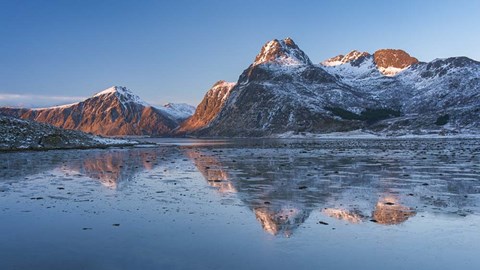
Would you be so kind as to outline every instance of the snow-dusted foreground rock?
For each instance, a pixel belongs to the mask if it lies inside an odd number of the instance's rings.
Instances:
[[[0,115],[0,151],[31,150],[67,149],[80,148],[90,148],[126,145],[133,145],[137,143],[129,140],[103,138],[78,131],[61,129],[50,125]]]

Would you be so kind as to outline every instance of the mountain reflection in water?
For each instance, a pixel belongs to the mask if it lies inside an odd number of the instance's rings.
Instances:
[[[139,173],[152,170],[161,163],[165,161],[171,151],[164,149],[134,149],[119,149],[103,151],[99,150],[69,151],[64,151],[50,152],[46,154],[41,152],[15,153],[17,157],[11,160],[7,160],[5,168],[9,170],[2,170],[1,178],[6,179],[20,178],[41,173],[50,172],[52,173],[59,172],[67,177],[78,176],[82,176],[97,180],[106,187],[113,189],[118,188],[121,183],[130,181]]]
[[[306,221],[313,211],[320,211],[324,216],[354,224],[369,222],[381,225],[398,225],[417,215],[417,211],[462,216],[472,213],[477,204],[470,194],[480,193],[475,183],[479,176],[467,170],[474,168],[476,155],[462,157],[456,156],[447,156],[448,152],[441,148],[436,152],[429,153],[424,150],[417,150],[423,142],[400,142],[407,145],[405,151],[390,149],[385,145],[372,143],[371,147],[362,145],[352,149],[329,144],[302,146],[285,144],[280,147],[275,146],[234,147],[201,149],[194,147],[184,147],[185,152],[205,178],[207,183],[221,192],[236,192],[236,196],[252,211],[264,230],[273,235],[282,235],[289,236]]]
[[[245,205],[249,207],[265,231],[273,235],[281,234],[290,237],[293,231],[306,221],[312,211],[316,209],[321,209],[328,199],[337,197],[343,190],[328,187],[325,181],[302,181],[297,184],[298,173],[293,173],[279,168],[286,167],[271,160],[265,163],[249,161],[245,164],[237,160],[231,161],[228,166],[224,166],[215,156],[207,154],[197,149],[187,149],[184,154],[192,159],[195,165],[210,185],[221,193],[230,192],[235,192]],[[347,221],[354,224],[370,219],[380,224],[390,225],[404,222],[416,213],[410,208],[400,205],[397,199],[393,197],[386,197],[368,209],[373,214],[369,216],[356,209],[352,211],[343,209],[325,208],[321,211],[329,217]],[[243,175],[234,179],[227,170]],[[295,160],[293,160],[290,166],[295,166]],[[247,171],[245,166],[249,167]]]
[[[478,186],[478,142],[470,141],[470,150],[459,142],[451,142],[447,146],[464,151],[462,155],[452,155],[433,141],[426,146],[415,142],[342,141],[340,145],[335,142],[319,142],[303,144],[278,143],[207,145],[99,150],[14,153],[12,158],[2,155],[2,165],[4,169],[0,171],[0,179],[23,179],[32,175],[61,173],[66,177],[86,177],[97,181],[109,189],[117,189],[142,175],[149,177],[148,173],[165,164],[183,164],[173,170],[184,171],[186,166],[191,166],[197,170],[207,183],[221,194],[236,197],[251,211],[265,231],[273,235],[291,236],[314,212],[327,219],[331,218],[353,224],[397,225],[405,222],[423,212],[463,217],[479,211],[475,195],[480,193]],[[156,171],[155,175],[168,180],[181,180]]]

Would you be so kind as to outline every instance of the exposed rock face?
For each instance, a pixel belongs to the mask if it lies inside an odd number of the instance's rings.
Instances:
[[[373,55],[363,52],[353,51],[344,56],[338,56],[326,61],[321,65],[313,65],[304,52],[290,39],[280,40],[272,40],[264,45],[252,64],[243,72],[221,109],[212,110],[206,118],[199,113],[194,120],[203,124],[190,125],[189,132],[199,136],[265,136],[292,131],[299,132],[325,133],[361,129],[367,132],[383,133],[392,135],[436,133],[437,134],[480,131],[480,63],[464,57],[458,57],[423,63],[400,50],[379,50]],[[209,110],[204,105],[203,111]]]
[[[69,130],[65,130],[49,125],[0,115],[0,150],[30,150],[53,149],[83,148],[100,147],[105,147],[111,145],[132,144],[132,142],[121,140],[117,140],[101,138],[78,131]]]
[[[373,56],[374,57],[374,61],[377,67],[381,73],[387,76],[393,76],[414,64],[420,62],[415,58],[410,56],[409,54],[402,50],[386,49],[382,49],[375,52]]]
[[[28,109],[0,108],[0,113],[44,123],[48,123],[61,128],[79,130],[99,135],[117,136],[118,135],[163,135],[170,134],[173,129],[176,128],[183,119],[178,119],[174,116],[168,113],[168,108],[160,109],[148,105],[126,88],[116,86],[105,90],[84,101],[73,104],[55,107],[39,109]]]
[[[236,83],[231,83],[223,81],[217,81],[207,93],[201,102],[197,107],[194,114],[186,121],[182,123],[176,132],[178,134],[187,134],[193,131],[198,130],[204,128],[209,125],[211,121],[215,118],[223,107],[232,90]]]

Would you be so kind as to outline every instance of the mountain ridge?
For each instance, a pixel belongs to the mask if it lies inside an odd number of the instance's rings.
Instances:
[[[480,62],[466,57],[453,57],[422,62],[401,49],[379,49],[372,54],[354,50],[344,55],[338,55],[315,65],[307,55],[290,37],[282,40],[275,39],[265,43],[250,65],[240,74],[236,82],[218,81],[209,89],[196,109],[184,104],[167,104],[162,107],[151,106],[125,87],[115,86],[104,90],[81,102],[48,108],[32,109],[0,108],[0,113],[41,122],[45,122],[67,129],[76,129],[102,135],[203,136],[221,136],[232,137],[267,136],[286,133],[316,133],[345,132],[356,130],[389,135],[444,133],[480,132]]]
[[[134,135],[144,135],[163,136],[168,134],[187,118],[183,113],[180,108],[172,109],[172,105],[160,109],[150,105],[125,87],[117,86],[113,86],[91,96],[83,101],[71,104],[46,108],[26,109],[28,108],[0,108],[0,113],[7,115],[49,124],[66,129],[78,130],[98,135],[111,136]]]
[[[480,107],[480,63],[469,58],[457,57],[423,63],[401,50],[385,49],[379,50],[372,54],[356,51],[330,59],[335,65],[313,64],[308,61],[278,61],[285,59],[283,53],[264,53],[274,44],[281,43],[277,40],[272,40],[264,45],[252,64],[242,73],[223,106],[207,125],[190,131],[193,136],[267,136],[288,132],[304,132],[321,133],[349,131],[359,129],[393,135],[400,135],[406,133],[452,133],[480,129],[480,121],[474,107]],[[297,55],[305,55],[304,59],[310,59],[292,40]],[[468,104],[470,109],[461,109],[458,104]],[[449,120],[439,122],[440,118]]]

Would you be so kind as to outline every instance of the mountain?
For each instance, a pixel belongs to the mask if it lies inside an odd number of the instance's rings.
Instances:
[[[336,66],[351,62],[356,61],[359,59],[362,59],[370,56],[371,55],[367,52],[360,52],[356,50],[354,50],[345,55],[339,55],[326,60],[321,63],[325,66]]]
[[[351,75],[352,70],[346,70],[350,66],[363,68],[359,70],[357,69],[352,71],[360,72],[365,72],[367,70],[371,72],[370,74],[362,74],[367,76],[378,75],[382,75],[392,77],[413,65],[419,62],[416,58],[412,57],[405,51],[396,49],[382,49],[377,51],[372,55],[367,52],[361,52],[354,50],[345,55],[339,55],[326,60],[321,63],[325,69],[337,75]]]
[[[402,50],[384,49],[375,52],[373,56],[375,64],[381,73],[387,76],[394,76],[412,65],[420,62],[415,58],[410,56],[409,54]]]
[[[95,136],[78,131],[70,130],[66,130],[46,124],[36,122],[32,121],[19,119],[12,117],[0,115],[0,151],[31,150],[63,149],[76,148],[82,148],[105,147],[112,145],[132,145],[134,142],[123,140],[108,139]]]
[[[201,102],[197,107],[194,113],[189,119],[182,123],[176,132],[178,134],[184,134],[188,133],[204,128],[209,125],[212,120],[216,117],[219,112],[223,107],[232,90],[236,83],[231,83],[223,81],[219,81],[214,84],[210,90],[209,89]]]
[[[323,133],[359,130],[390,135],[464,133],[479,132],[480,125],[480,63],[465,57],[456,57],[444,59],[437,59],[428,63],[421,62],[404,51],[384,48],[373,53],[355,51],[328,59],[320,64],[313,64],[309,58],[295,43],[291,38],[281,40],[273,40],[266,43],[255,58],[253,62],[240,76],[236,84],[232,83],[225,100],[221,97],[222,102],[211,102],[220,98],[211,97],[214,91],[209,90],[194,116],[185,122],[180,129],[195,136],[266,136],[288,132],[300,132]]]
[[[168,104],[163,107],[158,108],[151,106],[142,100],[125,87],[115,86],[98,93],[91,97],[81,102],[72,104],[48,108],[34,109],[0,108],[0,113],[25,119],[33,120],[39,122],[48,123],[61,128],[79,130],[99,135],[115,136],[120,135],[150,135],[159,136],[168,134],[187,118],[192,109],[186,105]]]
[[[382,60],[382,63],[398,61],[395,68],[403,69],[394,75],[381,73],[373,56],[368,56],[354,62],[350,62],[335,66],[323,66],[327,71],[343,83],[362,92],[362,96],[369,96],[377,102],[382,104],[382,108],[397,112],[397,117],[385,117],[390,119],[374,123],[365,128],[375,131],[385,131],[391,134],[399,134],[414,133],[418,134],[431,133],[478,133],[480,126],[480,119],[478,115],[480,102],[480,63],[466,57],[454,57],[443,59],[436,59],[427,63],[419,61],[405,53],[399,61],[398,54],[391,59]],[[346,116],[344,111],[345,107],[339,107],[337,114],[345,119],[359,117],[358,115]]]
[[[256,56],[255,60],[252,65],[255,66],[263,64],[291,65],[312,64],[312,63],[308,57],[294,42],[291,38],[287,38],[283,40],[273,40],[265,44],[262,48],[260,53]]]
[[[185,103],[169,103],[157,108],[166,113],[172,117],[179,123],[183,122],[185,120],[190,117],[194,114],[196,108],[195,107]]]
[[[357,107],[358,100],[362,100],[362,104],[369,104],[374,105],[371,100],[366,100],[354,89],[345,85],[318,65],[314,65],[308,57],[290,38],[283,40],[273,40],[264,45],[252,64],[241,74],[238,81],[231,91],[222,109],[209,125],[192,132],[198,135],[211,136],[261,136],[284,132],[290,130],[298,131],[317,130],[323,129],[327,131],[341,129],[342,123],[327,115],[331,113],[325,108],[342,104],[354,111],[360,111],[362,107]],[[353,125],[343,126],[344,131],[348,129]]]

